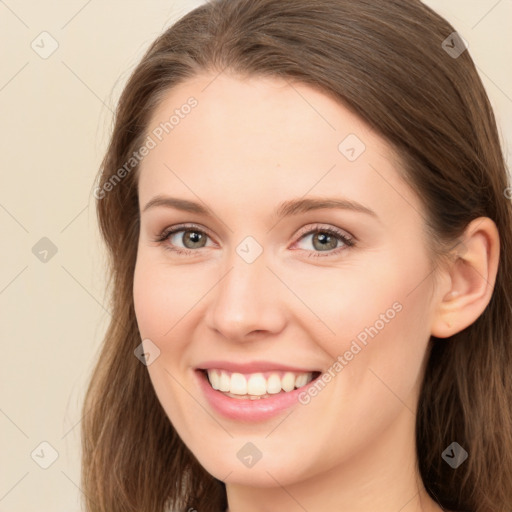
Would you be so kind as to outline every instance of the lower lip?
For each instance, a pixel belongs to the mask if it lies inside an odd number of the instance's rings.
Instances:
[[[307,385],[289,392],[281,392],[266,398],[257,399],[253,400],[249,399],[238,399],[227,396],[221,392],[213,389],[208,380],[206,373],[202,371],[196,370],[200,385],[210,405],[215,411],[224,416],[233,420],[250,422],[263,421],[277,415],[283,411],[297,404],[299,394],[307,389]]]

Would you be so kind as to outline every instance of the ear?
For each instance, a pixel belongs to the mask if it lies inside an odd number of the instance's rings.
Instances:
[[[471,222],[467,227],[461,240],[454,249],[454,256],[446,268],[443,283],[439,290],[439,300],[433,318],[431,328],[431,335],[440,338],[445,338],[453,335],[472,324],[484,311],[491,299],[498,269],[500,246],[499,234],[495,224],[489,217],[479,217]]]

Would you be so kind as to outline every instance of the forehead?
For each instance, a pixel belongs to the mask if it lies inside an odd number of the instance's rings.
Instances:
[[[176,143],[184,138],[194,138],[199,151],[206,144],[219,147],[230,145],[236,147],[237,153],[252,152],[255,159],[259,154],[267,156],[271,149],[277,157],[294,152],[306,153],[321,146],[337,155],[339,138],[344,134],[355,133],[362,139],[372,138],[374,147],[378,144],[381,151],[385,152],[387,148],[359,117],[352,114],[340,103],[319,90],[307,85],[273,77],[243,77],[223,74],[217,75],[200,75],[180,84],[168,92],[153,114],[147,131],[163,129],[162,137]],[[260,147],[258,152],[253,153],[254,146],[261,141],[267,142],[265,148]],[[192,99],[197,104],[192,108],[186,106]],[[172,128],[164,125],[171,119]]]
[[[264,204],[266,198],[277,197],[282,200],[307,195],[342,195],[361,202],[372,202],[374,210],[391,208],[419,201],[399,176],[399,163],[388,145],[359,118],[331,97],[312,87],[275,78],[259,77],[243,78],[231,75],[199,75],[170,90],[153,114],[146,133],[156,143],[140,165],[139,193],[143,202],[153,194],[170,193],[191,199],[204,198],[206,203],[229,203],[242,208],[251,200]]]

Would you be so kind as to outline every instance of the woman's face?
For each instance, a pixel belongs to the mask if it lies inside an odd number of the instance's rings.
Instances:
[[[208,472],[229,482],[262,486],[287,485],[331,471],[354,468],[382,460],[376,454],[397,457],[414,451],[415,409],[431,327],[435,313],[436,293],[428,257],[429,241],[424,232],[424,212],[419,198],[400,178],[398,165],[386,143],[344,107],[311,87],[267,78],[242,79],[223,74],[199,76],[171,90],[151,119],[139,181],[141,224],[134,287],[136,318],[149,360],[148,371],[157,396],[178,434]]]

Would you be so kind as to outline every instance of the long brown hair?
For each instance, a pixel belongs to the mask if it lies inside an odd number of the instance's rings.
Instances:
[[[490,217],[498,227],[501,248],[498,273],[491,301],[481,316],[470,326],[448,339],[431,339],[431,350],[419,400],[416,429],[418,466],[427,491],[442,507],[458,511],[510,511],[512,496],[512,209],[505,190],[509,185],[493,112],[468,50],[456,57],[443,43],[455,30],[450,24],[418,0],[212,0],[187,14],[154,41],[129,79],[118,104],[112,136],[99,173],[96,193],[99,225],[108,249],[112,317],[84,404],[82,434],[82,484],[87,512],[155,512],[188,509],[217,512],[226,508],[225,484],[207,473],[181,441],[157,399],[147,371],[132,353],[141,342],[135,317],[132,287],[139,231],[137,166],[123,173],[118,172],[143,143],[151,114],[167,92],[175,85],[206,71],[216,74],[226,70],[247,76],[271,76],[315,86],[355,112],[391,145],[401,157],[403,178],[422,196],[435,255],[441,258],[457,241],[470,221],[481,216]],[[442,452],[455,440],[470,454],[467,460],[455,470],[442,459]],[[449,39],[451,49],[461,40]]]

